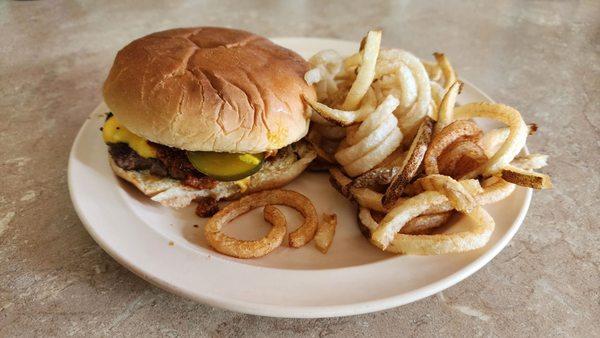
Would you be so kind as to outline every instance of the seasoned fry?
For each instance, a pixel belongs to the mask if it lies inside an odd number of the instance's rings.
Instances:
[[[343,196],[347,198],[351,198],[350,189],[352,180],[342,173],[341,169],[335,168],[330,168],[329,170],[330,176],[329,180],[332,186]]]
[[[512,166],[508,165],[502,169],[500,173],[500,177],[506,181],[522,186],[537,189],[547,189],[552,188],[551,178],[547,175],[526,170]]]
[[[430,229],[436,228],[445,224],[450,218],[453,214],[453,211],[448,211],[444,212],[431,214],[426,214],[418,216],[410,220],[400,231],[401,234],[405,234],[418,235],[426,234]]]
[[[447,147],[454,142],[462,138],[477,138],[482,134],[481,129],[477,126],[475,122],[463,120],[453,122],[434,136],[428,148],[424,158],[424,163],[425,173],[428,175],[439,173],[438,162],[438,158]]]
[[[317,228],[318,218],[314,207],[308,198],[301,194],[290,190],[274,190],[261,192],[246,196],[237,201],[232,202],[212,217],[205,226],[205,235],[210,245],[218,251],[225,254],[240,258],[259,257],[271,251],[274,247],[275,239],[279,238],[279,230],[272,236],[267,235],[263,241],[243,241],[234,239],[221,232],[222,226],[238,216],[255,208],[268,205],[286,205],[299,211],[305,219],[304,223],[297,229],[289,234],[289,246],[294,247],[301,247],[310,241],[314,236]],[[265,217],[269,216],[271,220],[280,220],[275,211],[271,210],[269,214],[265,213]]]
[[[376,168],[369,171],[354,179],[351,185],[351,189],[358,188],[371,188],[384,185],[389,185],[400,170],[400,167],[379,167],[381,168]]]
[[[358,219],[361,231],[376,246],[388,252],[425,255],[467,251],[482,247],[487,243],[495,226],[493,219],[481,206],[499,201],[509,196],[518,185],[537,188],[551,188],[550,177],[530,171],[546,166],[547,156],[539,154],[516,156],[525,144],[527,135],[535,132],[537,124],[525,125],[518,110],[499,104],[475,103],[455,106],[463,85],[446,56],[435,52],[435,63],[420,60],[410,53],[399,49],[380,49],[381,32],[370,32],[362,41],[359,52],[344,59],[333,54],[322,53],[312,61],[314,68],[306,74],[305,80],[317,86],[318,101],[307,102],[323,119],[312,119],[321,125],[313,128],[330,141],[325,146],[320,135],[309,134],[308,138],[321,158],[327,159],[334,168],[330,168],[330,183],[345,197],[359,205]],[[445,224],[458,211],[473,218],[469,228],[458,232],[447,227],[435,229]],[[485,133],[473,122],[472,118],[491,118],[508,125]],[[323,248],[333,235],[322,230],[324,234]]]
[[[272,205],[266,205],[264,209],[264,216],[265,220],[274,226],[265,237],[259,240],[249,241],[236,239],[226,235],[220,231],[223,224],[236,217],[246,211],[241,212],[234,209],[223,212],[227,207],[212,218],[205,227],[205,231],[206,237],[212,247],[217,251],[223,254],[242,259],[261,257],[269,253],[279,246],[280,246],[286,233],[286,222],[285,217],[281,211]]]
[[[420,168],[428,146],[431,140],[431,136],[433,131],[433,120],[427,116],[426,116],[417,133],[398,172],[394,177],[383,197],[382,202],[385,208],[395,204],[400,197],[405,187],[415,176]]]
[[[438,165],[440,173],[455,178],[459,178],[485,163],[488,159],[481,147],[471,140],[466,139],[464,140],[457,140],[444,150],[438,159]]]
[[[324,254],[327,253],[333,241],[337,224],[337,214],[323,214],[322,221],[319,225],[316,234],[314,238],[316,247]]]

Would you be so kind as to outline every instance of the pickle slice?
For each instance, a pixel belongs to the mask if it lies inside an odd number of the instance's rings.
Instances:
[[[242,179],[256,173],[262,166],[264,158],[264,154],[251,154],[229,153],[208,152],[200,151],[188,151],[187,156],[194,168],[206,175],[220,181],[234,181]]]

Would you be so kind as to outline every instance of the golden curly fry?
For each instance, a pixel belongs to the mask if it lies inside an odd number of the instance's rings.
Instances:
[[[394,235],[400,231],[405,224],[413,218],[419,216],[430,207],[444,202],[448,200],[443,194],[433,191],[427,191],[406,200],[389,211],[382,221],[380,226],[373,232],[371,240],[374,244],[383,250],[387,248],[394,237]]]
[[[474,178],[481,174],[485,176],[490,176],[498,172],[505,166],[509,164],[518,154],[525,145],[529,130],[518,111],[511,107],[499,104],[480,102],[482,103],[472,103],[461,106],[455,108],[454,115],[457,120],[473,118],[478,117],[495,119],[508,125],[510,132],[505,142],[500,148],[485,164],[465,175],[465,178]]]
[[[286,233],[286,222],[285,217],[282,212],[272,205],[267,205],[264,209],[264,216],[265,220],[274,226],[265,237],[261,239],[251,241],[235,239],[221,232],[221,226],[238,215],[235,211],[231,212],[223,217],[217,218],[214,222],[212,218],[205,226],[205,231],[206,237],[210,245],[217,251],[223,254],[234,257],[244,259],[261,257],[269,253],[279,246],[280,246]],[[213,217],[218,217],[219,213]]]
[[[434,174],[418,179],[414,184],[419,184],[427,191],[437,191],[443,193],[448,199],[454,209],[464,213],[468,213],[476,207],[477,205],[476,201],[466,188],[457,181],[448,176]]]
[[[451,144],[438,158],[438,165],[440,173],[444,175],[450,176],[456,179],[461,178],[462,176],[484,164],[488,159],[481,147],[471,140],[466,139],[464,140],[458,140]]]
[[[205,226],[205,235],[210,245],[217,251],[234,257],[243,258],[260,257],[270,252],[282,242],[277,243],[280,233],[275,226],[279,224],[282,219],[285,227],[285,218],[280,216],[273,208],[265,208],[265,216],[268,222],[273,221],[274,227],[266,237],[257,241],[243,241],[229,237],[221,232],[222,226],[238,216],[258,207],[270,205],[286,205],[299,211],[305,219],[304,223],[289,235],[289,246],[294,247],[301,247],[313,239],[317,228],[318,220],[316,211],[310,200],[302,194],[288,190],[273,190],[251,194],[231,203],[221,210],[210,219]]]
[[[425,173],[428,175],[435,174],[439,174],[438,159],[439,157],[446,148],[456,141],[463,138],[472,138],[477,139],[482,133],[482,132],[475,122],[463,120],[459,120],[451,123],[434,136],[425,155],[424,162]]]
[[[477,249],[485,246],[488,242],[495,228],[495,223],[492,217],[482,207],[477,207],[471,213],[467,214],[473,221],[467,230],[459,232],[446,234],[422,235],[418,235],[396,234],[390,245],[386,251],[401,254],[426,255],[438,255],[442,254],[463,252]]]

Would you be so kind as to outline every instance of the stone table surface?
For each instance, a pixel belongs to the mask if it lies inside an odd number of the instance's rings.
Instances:
[[[600,220],[598,216],[600,181],[600,1],[363,1],[359,2],[293,1],[152,1],[3,1],[0,6],[0,181],[0,336],[110,335],[293,336],[405,335],[416,336],[508,336],[600,336]],[[400,47],[424,56],[440,50],[448,54],[459,73],[497,100],[522,110],[527,121],[539,124],[542,130],[528,142],[531,150],[551,155],[550,166],[544,170],[553,176],[555,189],[536,193],[526,220],[515,238],[493,261],[471,277],[441,293],[402,307],[368,315],[314,320],[276,319],[240,314],[202,305],[162,291],[129,272],[104,253],[86,232],[71,206],[66,180],[69,149],[80,126],[101,99],[100,88],[117,50],[133,39],[157,30],[193,25],[233,26],[269,36],[310,36],[358,40],[370,28],[384,28],[384,45]]]

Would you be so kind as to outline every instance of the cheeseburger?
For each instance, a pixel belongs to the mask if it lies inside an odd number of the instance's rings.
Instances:
[[[313,88],[305,83],[303,76],[309,68],[308,63],[299,55],[264,38],[244,31],[223,28],[199,27],[168,30],[152,34],[133,41],[118,52],[103,89],[104,99],[110,110],[102,129],[103,138],[108,147],[110,165],[115,173],[161,204],[177,208],[186,206],[194,200],[214,202],[221,199],[232,199],[248,193],[279,187],[289,182],[299,175],[317,155],[302,139],[308,131],[310,110],[304,105],[303,96],[314,100],[316,96]]]

